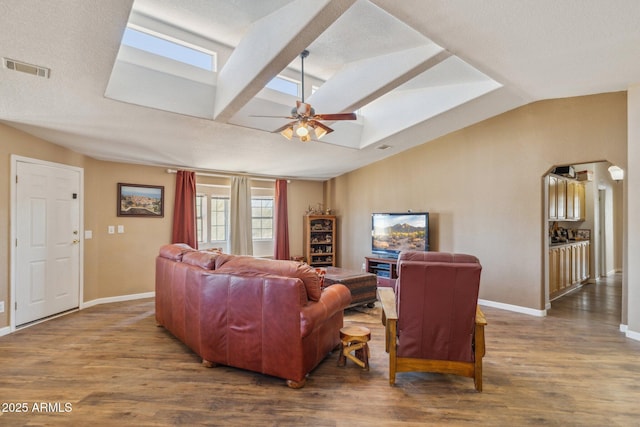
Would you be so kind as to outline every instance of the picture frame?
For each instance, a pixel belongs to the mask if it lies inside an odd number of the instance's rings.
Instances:
[[[133,217],[160,218],[164,218],[164,186],[147,185],[123,183],[118,183],[117,204],[117,217]]]

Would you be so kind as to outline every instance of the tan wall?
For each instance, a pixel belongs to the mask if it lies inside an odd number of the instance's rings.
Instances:
[[[553,165],[581,163],[604,160],[626,167],[626,92],[537,102],[506,113],[326,182],[327,204],[331,205],[342,218],[339,261],[342,267],[360,269],[365,256],[370,253],[370,213],[378,211],[426,210],[430,212],[430,242],[432,250],[463,252],[478,255],[483,265],[483,271],[480,298],[534,309],[544,309],[544,257],[543,233],[547,230],[543,209],[543,177]]]
[[[0,123],[0,160],[4,166],[0,170],[0,269],[0,301],[5,301],[5,313],[0,314],[0,328],[9,326],[10,276],[9,267],[10,241],[10,158],[12,154],[84,168],[85,199],[84,208],[84,230],[92,230],[93,237],[84,241],[84,276],[83,301],[88,302],[106,298],[154,291],[155,257],[160,246],[170,241],[174,197],[175,175],[166,173],[166,168],[100,161],[73,152],[56,145],[31,136]],[[116,212],[117,198],[117,185],[119,183],[161,185],[165,187],[165,203],[164,218],[132,218],[118,217]],[[292,254],[302,254],[302,217],[308,206],[322,201],[323,182],[313,181],[292,181],[289,187],[290,246]],[[123,225],[125,233],[107,234],[108,225]]]
[[[304,254],[303,247],[303,233],[304,227],[303,218],[305,213],[310,207],[314,207],[323,202],[323,183],[319,181],[294,181],[293,179],[287,188],[288,196],[288,217],[289,221],[290,253],[291,256],[301,256]]]
[[[85,207],[84,230],[92,230],[93,238],[84,242],[84,294],[83,298],[85,302],[103,298],[149,292],[154,291],[155,259],[159,247],[170,242],[172,225],[175,179],[175,175],[168,174],[164,168],[98,161],[89,158],[86,163],[85,176]],[[155,185],[164,186],[164,218],[117,217],[117,183]],[[124,233],[107,234],[109,225],[115,226],[124,225]]]

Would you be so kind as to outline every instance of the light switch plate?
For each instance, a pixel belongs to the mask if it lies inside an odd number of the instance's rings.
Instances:
[[[5,309],[5,306],[4,301],[0,301],[0,313],[4,313]]]
[[[108,227],[108,234],[114,234],[115,232],[115,226],[111,225],[109,226]]]
[[[85,230],[84,232],[84,236],[85,240],[90,239],[92,239],[92,230]]]
[[[117,232],[120,234],[124,233],[124,226],[122,225],[118,225],[117,228]]]

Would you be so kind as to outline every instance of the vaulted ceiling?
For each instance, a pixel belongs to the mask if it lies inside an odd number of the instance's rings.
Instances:
[[[0,2],[0,56],[51,69],[48,79],[0,67],[0,122],[98,159],[210,171],[241,172],[256,175],[316,179],[328,179],[509,110],[537,100],[625,90],[640,81],[640,1],[618,0],[614,4],[604,0],[492,0],[260,0],[68,0],[48,3],[39,0],[11,0]],[[264,86],[277,75],[300,81],[300,52],[306,48],[310,53],[305,62],[305,99],[320,113],[357,112],[358,120],[326,123],[336,131],[315,142],[290,141],[273,131],[290,121],[284,118],[262,118],[255,115],[288,116],[299,96],[287,95]],[[217,53],[217,70],[206,71],[120,44],[127,24],[141,28]]]

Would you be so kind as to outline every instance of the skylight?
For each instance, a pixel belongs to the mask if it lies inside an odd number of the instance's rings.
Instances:
[[[297,97],[298,93],[299,83],[293,80],[288,79],[281,76],[275,76],[266,86],[267,88],[278,91],[285,94],[291,95]]]
[[[175,42],[131,27],[127,27],[123,35],[122,44],[142,50],[154,54],[210,71],[216,71],[215,54],[193,48],[181,43]]]

